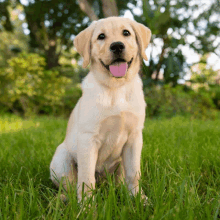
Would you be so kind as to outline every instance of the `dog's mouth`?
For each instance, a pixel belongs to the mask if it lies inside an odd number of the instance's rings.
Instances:
[[[125,76],[126,73],[129,68],[130,67],[133,60],[133,58],[128,62],[127,63],[124,59],[120,58],[115,59],[110,65],[105,65],[101,59],[100,60],[100,61],[105,68],[109,71],[110,71],[113,76],[116,77],[121,77]]]

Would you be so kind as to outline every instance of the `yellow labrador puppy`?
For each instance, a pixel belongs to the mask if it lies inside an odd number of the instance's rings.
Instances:
[[[140,160],[143,141],[142,138],[142,131],[144,124],[146,103],[145,103],[141,80],[138,74],[143,57],[147,61],[145,50],[150,42],[151,32],[148,28],[141,24],[126,18],[116,17],[111,17],[95,21],[87,28],[76,36],[74,44],[78,52],[83,58],[83,66],[85,69],[91,62],[90,71],[84,79],[82,83],[83,93],[72,113],[69,120],[65,139],[63,143],[59,145],[57,149],[50,165],[51,179],[58,186],[63,176],[71,182],[77,182],[78,193],[78,200],[82,200],[82,186],[84,182],[84,192],[90,193],[89,189],[95,187],[95,174],[104,175],[106,170],[112,172],[117,168],[117,176],[125,178],[128,187],[135,196],[139,190],[138,181],[140,177]],[[66,182],[64,181],[64,187],[66,187]]]

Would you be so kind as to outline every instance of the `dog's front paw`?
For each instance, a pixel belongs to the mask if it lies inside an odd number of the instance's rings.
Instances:
[[[89,200],[90,201],[94,201],[94,196],[92,192],[93,191],[87,191],[82,193],[78,192],[77,199],[78,197],[78,203],[81,203]]]
[[[143,203],[144,206],[149,205],[149,201],[147,196],[142,193],[141,195],[141,199]]]

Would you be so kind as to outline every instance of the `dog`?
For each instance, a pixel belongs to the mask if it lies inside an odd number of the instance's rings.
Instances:
[[[91,196],[91,188],[95,188],[96,179],[95,173],[105,176],[106,172],[112,173],[115,171],[117,181],[124,180],[131,193],[135,196],[139,191],[140,167],[140,160],[143,142],[142,134],[142,130],[144,126],[146,105],[143,92],[143,85],[138,73],[143,59],[148,60],[145,51],[151,39],[151,32],[149,28],[137,22],[127,18],[117,17],[109,17],[94,22],[87,28],[78,34],[74,40],[74,45],[79,54],[83,57],[83,67],[86,68],[91,62],[89,74],[83,79],[82,86],[83,93],[71,114],[68,123],[65,140],[57,148],[50,165],[50,175],[54,184],[58,187],[61,179],[64,179],[62,183],[64,188],[67,189],[67,182],[77,185],[77,193],[78,201],[81,201],[83,193],[88,196]]]

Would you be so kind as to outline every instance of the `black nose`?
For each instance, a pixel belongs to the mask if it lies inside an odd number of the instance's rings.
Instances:
[[[121,54],[125,48],[125,45],[121,42],[113,42],[110,46],[110,51],[111,51],[116,54]]]

